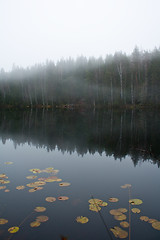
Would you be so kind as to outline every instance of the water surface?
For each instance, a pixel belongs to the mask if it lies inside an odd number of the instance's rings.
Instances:
[[[96,240],[110,239],[98,213],[90,211],[88,200],[93,196],[107,202],[108,206],[102,208],[101,213],[109,228],[116,226],[120,226],[120,222],[114,219],[109,210],[122,207],[128,209],[128,189],[122,189],[121,186],[127,183],[131,184],[131,197],[142,199],[144,204],[137,206],[142,212],[138,214],[131,213],[131,239],[141,240],[143,239],[148,240],[152,239],[157,240],[160,238],[160,231],[153,229],[150,223],[140,221],[140,216],[146,216],[160,220],[160,210],[159,206],[160,198],[160,177],[159,168],[160,150],[159,146],[160,138],[160,134],[159,113],[150,111],[146,112],[142,111],[110,111],[103,112],[46,111],[18,112],[1,112],[0,117],[0,136],[1,140],[0,147],[0,174],[3,173],[7,175],[10,183],[6,185],[10,192],[5,192],[5,189],[0,191],[0,218],[8,219],[8,223],[4,225],[0,225],[0,236],[2,240],[6,239],[25,240],[60,239],[60,235],[67,236],[69,240],[92,239]],[[43,169],[48,167],[52,167],[59,170],[56,176],[64,182],[68,182],[72,184],[67,187],[60,187],[58,182],[51,182],[46,184],[42,190],[31,193],[27,190],[31,189],[25,184],[36,181],[27,179],[26,176],[33,175],[29,170],[34,168]],[[45,215],[49,217],[49,221],[42,223],[38,228],[31,228],[30,225],[38,215]],[[89,222],[85,224],[76,223],[77,216],[88,216]],[[20,230],[14,236],[7,232],[8,228],[20,225]],[[46,207],[46,211],[42,213],[37,213],[33,210],[38,206]],[[52,204],[44,200],[49,196],[55,197],[56,201]],[[37,174],[38,178],[43,177],[47,177],[52,174],[42,172]],[[115,204],[108,201],[110,197],[115,197],[119,199]],[[66,196],[70,198],[65,201],[58,200],[58,196]],[[20,185],[26,186],[24,190],[17,190],[16,187]],[[9,165],[4,163],[10,161],[14,163]],[[127,222],[129,220],[127,211]]]

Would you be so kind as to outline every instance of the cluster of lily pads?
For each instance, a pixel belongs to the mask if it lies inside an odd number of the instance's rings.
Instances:
[[[130,228],[130,223],[124,220],[128,219],[126,218],[128,217],[124,214],[128,212],[128,210],[125,208],[120,208],[116,209],[113,209],[108,212],[113,216],[115,220],[120,221],[120,226],[115,226],[111,228],[110,229],[110,230],[114,235],[117,238],[123,239],[128,237],[128,232],[121,228]],[[96,198],[93,198],[88,201],[89,203],[89,210],[93,211],[98,212],[101,210],[101,207],[105,207],[109,204],[108,203]],[[140,199],[135,199],[130,199],[129,201],[129,214],[131,218],[131,212],[135,214],[138,214],[142,211],[138,208],[131,207],[131,206],[140,205],[144,202]],[[148,222],[148,223],[152,224],[152,227],[157,230],[160,230],[160,221],[156,220],[157,219],[152,219],[146,216],[141,216],[140,219],[142,221]],[[83,224],[87,223],[90,220],[86,217],[82,216],[78,216],[76,219],[77,222]],[[127,188],[130,190],[131,186],[131,184],[126,184],[120,187],[124,189]],[[109,198],[109,202],[113,202],[112,203],[120,201],[117,199],[119,198]]]
[[[39,168],[30,169],[29,171],[36,175],[30,175],[26,177],[29,180],[37,179],[37,181],[33,182],[27,183],[25,187],[24,185],[17,186],[16,189],[18,190],[22,190],[26,188],[26,186],[29,187],[29,192],[34,192],[38,190],[42,190],[43,188],[42,186],[46,185],[46,183],[53,182],[59,182],[59,186],[61,187],[65,187],[70,186],[70,183],[66,182],[62,182],[62,179],[55,176],[59,171],[59,170],[52,168],[54,167],[49,167],[42,170],[38,169]],[[45,222],[49,220],[49,217],[44,215],[40,215],[39,217],[38,215],[34,221],[30,223],[30,226],[34,228],[40,226],[42,222]],[[6,174],[2,173],[1,175],[0,173],[0,184],[3,186],[0,186],[0,190],[1,190],[5,189],[5,193],[7,191],[6,186],[3,185],[6,184],[10,183]],[[18,232],[20,227],[22,223],[20,223],[19,226],[14,226],[9,228],[8,231],[8,232],[12,234]],[[52,203],[56,201],[56,199],[55,197],[51,196],[45,198],[45,201]],[[47,208],[38,206],[33,210],[36,212],[43,212],[47,210],[45,209]],[[57,197],[57,199],[61,201],[65,201],[69,199],[69,197],[65,196],[61,196]],[[47,173],[51,175],[48,177],[37,177],[37,174],[41,174],[39,173]],[[0,225],[3,225],[8,223],[8,220],[3,218],[0,218]],[[7,162],[5,164],[11,164],[14,162]],[[24,219],[22,222],[24,223]],[[9,188],[8,191],[10,191]]]

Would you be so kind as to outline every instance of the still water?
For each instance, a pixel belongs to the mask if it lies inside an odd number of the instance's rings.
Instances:
[[[111,209],[126,208],[126,220],[128,223],[131,215],[130,226],[131,235],[124,239],[149,240],[160,240],[160,231],[153,228],[151,223],[140,220],[141,215],[160,221],[160,150],[160,113],[149,111],[109,111],[104,112],[45,111],[19,112],[0,112],[0,174],[5,174],[8,178],[0,178],[1,182],[0,187],[7,186],[0,190],[0,217],[9,221],[5,224],[0,224],[0,240],[42,240],[60,239],[63,235],[69,240],[96,240],[111,239],[107,232],[99,213],[89,210],[89,201],[92,197],[100,199],[108,203],[107,207],[102,207],[100,213],[109,229],[117,226],[129,233],[129,228],[120,227],[120,221],[116,220],[110,213]],[[41,190],[25,185],[51,176],[59,181],[47,182]],[[129,209],[128,199],[142,199],[143,204],[134,206],[130,204],[130,208],[139,208],[141,213],[132,213]],[[31,227],[30,224],[35,221],[37,217],[43,215],[47,216],[49,220],[36,227]],[[78,223],[75,219],[79,216],[85,216],[90,220],[85,224]],[[19,231],[13,234],[8,233],[8,228],[18,225]],[[43,212],[37,212],[33,209],[39,206],[47,209]],[[45,172],[45,168],[53,168],[60,172]],[[131,190],[120,188],[125,184],[131,184]],[[53,197],[57,200],[53,202],[45,201],[46,197]],[[29,169],[41,169],[40,173],[33,173]],[[60,186],[60,182],[68,182],[70,186]],[[110,202],[109,198],[118,198],[118,202]],[[58,200],[62,196],[67,196],[68,200]],[[37,176],[37,179],[27,179],[31,175]],[[18,186],[26,186],[21,190],[15,189]],[[111,233],[112,239],[116,239],[112,232]],[[30,188],[37,191],[29,192]],[[4,184],[3,180],[11,182]],[[129,198],[129,190],[131,195]]]

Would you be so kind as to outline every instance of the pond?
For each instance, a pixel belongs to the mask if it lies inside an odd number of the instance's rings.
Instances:
[[[159,228],[160,214],[160,146],[160,113],[153,111],[117,111],[109,110],[107,111],[52,111],[0,112],[0,119],[0,235],[0,240],[42,240],[61,239],[75,240],[90,239],[94,240],[117,239],[111,230],[116,226],[122,229],[122,235],[125,239],[148,240],[160,240],[160,231],[154,228]],[[77,222],[79,216],[85,216],[86,223]],[[121,221],[130,223],[130,227],[123,227]],[[20,229],[16,233],[8,232],[10,228],[15,226],[14,231]],[[139,199],[138,204],[133,200],[129,204],[129,199]],[[131,212],[133,208],[138,208],[138,213]],[[119,215],[120,207],[125,213]],[[98,202],[92,198],[103,200]],[[119,210],[114,213],[113,209]]]

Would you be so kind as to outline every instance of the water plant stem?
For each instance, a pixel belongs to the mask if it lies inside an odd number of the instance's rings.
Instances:
[[[108,234],[110,239],[113,240],[113,238],[106,223],[101,213],[98,209],[97,204],[95,203],[93,195],[91,195],[91,197],[93,200],[98,212],[102,222],[103,222],[104,225]]]

